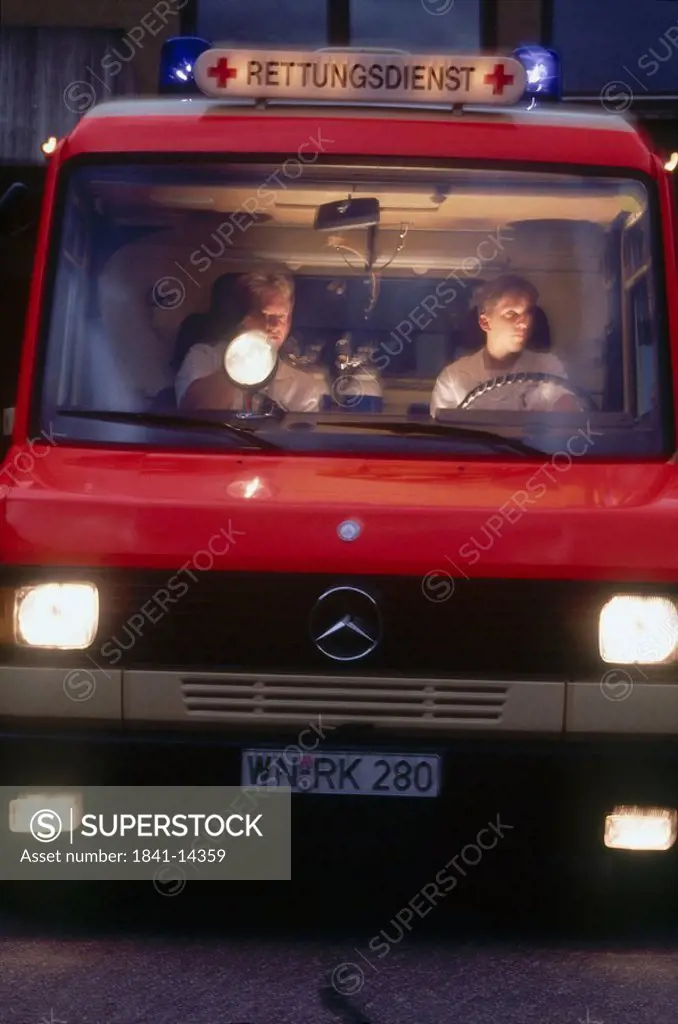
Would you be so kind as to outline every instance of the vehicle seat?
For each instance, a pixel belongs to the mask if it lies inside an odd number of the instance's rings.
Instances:
[[[101,319],[93,319],[88,322],[87,329],[88,344],[82,347],[79,369],[78,403],[81,407],[97,409],[112,409],[128,412],[144,412],[148,409],[149,399],[138,388],[132,367],[122,357]]]
[[[190,349],[204,338],[206,329],[207,319],[206,314],[193,313],[185,318],[179,329],[170,366],[174,376],[178,373]],[[162,390],[153,400],[151,407],[152,413],[170,413],[178,411],[175,388],[173,385]]]
[[[179,328],[171,363],[171,367],[174,373],[178,373],[190,349],[195,345],[205,340],[208,323],[208,318],[206,314],[194,313],[186,317]]]
[[[552,343],[550,326],[548,318],[542,307],[538,306],[535,309],[534,327],[528,348],[533,351],[542,352],[550,352]]]
[[[136,244],[124,245],[115,252],[102,269],[98,284],[98,303],[106,343],[115,354],[115,361],[124,380],[145,402],[147,408],[153,397],[173,384],[173,375],[169,366],[169,358],[176,331],[171,322],[176,313],[174,309],[159,309],[153,294],[153,275],[158,267],[155,282],[165,273],[168,257],[165,251],[156,252],[151,243],[143,241]]]

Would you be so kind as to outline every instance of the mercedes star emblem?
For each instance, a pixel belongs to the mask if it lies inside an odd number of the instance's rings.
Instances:
[[[381,618],[376,601],[364,591],[351,586],[340,586],[326,591],[315,604],[311,617],[311,637],[317,649],[327,657],[337,661],[351,661],[364,658],[376,648],[381,638]]]
[[[348,542],[356,540],[361,535],[361,525],[355,520],[345,520],[340,523],[337,529],[338,536],[344,541]]]

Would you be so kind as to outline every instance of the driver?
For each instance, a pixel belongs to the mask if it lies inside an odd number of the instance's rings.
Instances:
[[[477,352],[460,358],[443,369],[436,381],[430,403],[431,416],[435,417],[437,410],[456,408],[477,385],[508,373],[530,372],[547,373],[566,378],[566,371],[558,358],[549,353],[531,351],[526,348],[531,335],[538,296],[536,288],[524,278],[506,274],[490,282],[481,289],[478,298],[479,325],[486,335],[485,347]],[[573,394],[565,387],[553,382],[527,383],[499,389],[497,394],[501,407],[513,410],[539,410],[578,411],[580,407]]]
[[[253,328],[263,329],[279,351],[287,339],[291,324],[294,300],[294,281],[289,275],[277,272],[254,272],[237,278],[223,307],[217,296],[221,289],[215,286],[213,302],[209,317],[212,326],[209,332],[210,340],[193,346],[189,351],[177,375],[175,386],[178,407],[185,410],[205,409],[239,411],[245,408],[245,392],[229,381],[224,368],[224,356],[228,343],[241,331]],[[280,358],[275,377],[261,392],[285,410],[296,412],[318,411],[325,390],[314,377]]]

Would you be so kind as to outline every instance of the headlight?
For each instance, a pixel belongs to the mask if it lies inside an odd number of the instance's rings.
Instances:
[[[96,635],[99,617],[99,602],[97,588],[91,584],[71,583],[50,583],[19,589],[15,597],[14,628],[16,642],[33,647],[65,649],[84,649],[91,645]]]
[[[672,660],[678,649],[678,610],[672,600],[660,597],[618,596],[610,600],[601,611],[599,627],[599,645],[601,658],[607,663],[628,664],[661,664]]]

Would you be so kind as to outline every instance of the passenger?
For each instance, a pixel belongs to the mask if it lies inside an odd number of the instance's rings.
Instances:
[[[485,335],[485,346],[475,353],[461,357],[443,369],[435,383],[430,404],[431,415],[435,417],[437,410],[457,408],[471,391],[480,384],[509,373],[531,372],[553,374],[566,380],[567,376],[564,366],[556,356],[547,352],[536,352],[527,348],[533,328],[538,294],[536,288],[524,278],[514,275],[505,275],[484,286],[478,297],[479,324]],[[500,408],[514,410],[533,410],[581,411],[581,404],[567,388],[554,382],[533,383],[528,382],[497,389]]]
[[[290,276],[277,272],[256,272],[240,276],[225,292],[221,279],[215,284],[212,307],[209,316],[206,340],[190,349],[178,373],[175,386],[178,406],[185,410],[207,409],[237,411],[245,408],[246,393],[229,380],[224,369],[224,354],[229,343],[241,330],[263,328],[279,352],[287,339],[291,325],[294,300],[294,283]],[[284,410],[296,412],[318,411],[325,390],[317,379],[281,358],[274,378],[261,392]]]

